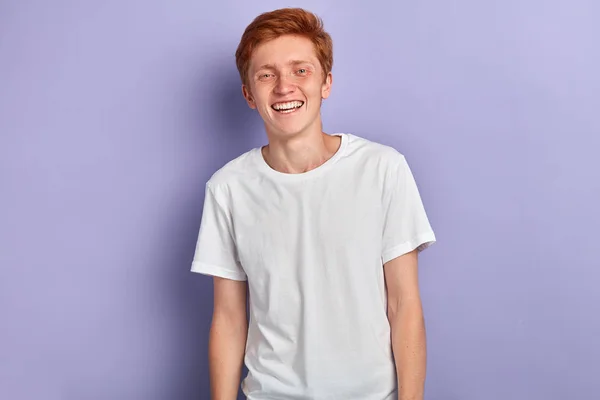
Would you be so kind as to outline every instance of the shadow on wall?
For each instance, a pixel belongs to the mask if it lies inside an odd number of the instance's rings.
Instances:
[[[265,140],[264,129],[258,112],[249,108],[242,94],[240,78],[234,64],[234,60],[228,58],[213,68],[218,73],[211,83],[208,95],[204,95],[202,104],[207,103],[209,115],[200,122],[200,129],[206,129],[205,139],[211,146],[209,151],[218,157],[215,168],[236,157],[248,150],[259,142]],[[206,126],[206,120],[210,120],[210,124]]]
[[[161,254],[165,257],[163,270],[166,274],[162,286],[167,303],[166,308],[172,324],[170,337],[178,342],[166,345],[174,353],[167,356],[174,361],[164,368],[168,379],[168,394],[165,399],[209,399],[208,337],[213,305],[212,278],[189,272],[197,238],[204,198],[204,184],[215,171],[229,161],[256,145],[262,134],[262,122],[254,110],[249,109],[242,95],[237,70],[229,68],[232,63],[228,60],[212,70],[218,72],[209,85],[202,77],[192,98],[192,110],[193,126],[198,135],[188,135],[182,139],[189,141],[189,146],[198,150],[198,162],[191,163],[199,169],[186,175],[186,179],[191,178],[191,182],[185,182],[180,193],[175,193],[173,204],[177,204],[176,212],[164,212],[171,218],[163,224],[164,234],[160,236],[169,243],[158,243]],[[239,400],[246,399],[240,393]]]

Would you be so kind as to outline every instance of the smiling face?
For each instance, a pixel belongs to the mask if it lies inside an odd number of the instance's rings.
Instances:
[[[257,109],[263,120],[268,134],[271,138],[284,138],[313,131],[320,133],[322,129],[320,111],[322,99],[329,97],[332,80],[331,72],[324,76],[324,72],[317,57],[313,43],[309,39],[298,36],[285,35],[278,38],[259,45],[254,51],[250,60],[248,75],[248,86],[242,85],[243,94],[251,108]]]

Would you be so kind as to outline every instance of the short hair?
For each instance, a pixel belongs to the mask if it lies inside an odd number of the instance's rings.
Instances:
[[[248,84],[248,71],[251,57],[256,47],[263,43],[277,38],[284,35],[296,35],[304,37],[312,41],[316,50],[316,54],[324,73],[324,79],[331,70],[333,65],[333,46],[331,37],[324,29],[323,20],[315,14],[301,8],[283,8],[263,13],[258,16],[248,25],[243,34],[235,54],[237,68],[243,84]]]

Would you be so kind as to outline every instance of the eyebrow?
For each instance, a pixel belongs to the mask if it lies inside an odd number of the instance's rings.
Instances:
[[[292,60],[288,62],[288,65],[292,65],[307,64],[313,65],[313,63],[309,61],[303,60]],[[267,69],[275,69],[275,66],[272,64],[265,64],[256,69],[258,70]]]

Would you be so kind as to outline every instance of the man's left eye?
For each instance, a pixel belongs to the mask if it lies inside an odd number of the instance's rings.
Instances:
[[[306,69],[299,69],[298,72],[302,74],[306,73]]]

